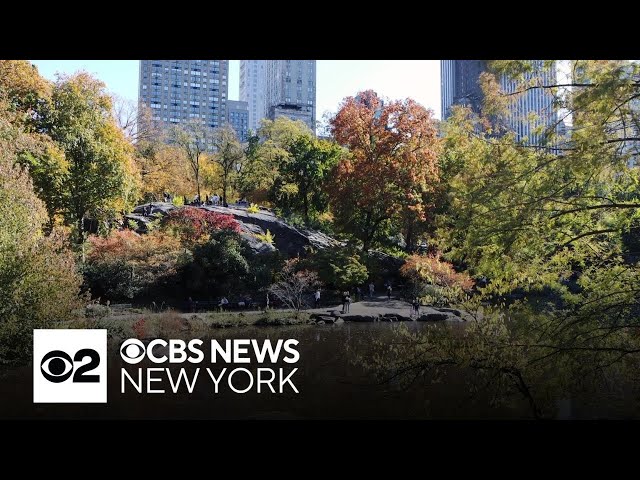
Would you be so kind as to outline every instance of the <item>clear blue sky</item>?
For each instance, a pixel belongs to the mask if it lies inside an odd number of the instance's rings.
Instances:
[[[362,90],[373,89],[380,95],[395,99],[410,97],[433,110],[436,117],[440,119],[440,73],[439,60],[357,60],[353,61],[341,60],[317,60],[317,118],[321,119],[325,111],[335,112],[341,100]],[[54,79],[56,72],[71,74],[79,70],[86,70],[106,83],[110,91],[125,98],[137,100],[139,61],[121,60],[31,60],[37,66],[41,74],[47,78]],[[239,93],[239,60],[230,60],[229,98],[237,100]]]

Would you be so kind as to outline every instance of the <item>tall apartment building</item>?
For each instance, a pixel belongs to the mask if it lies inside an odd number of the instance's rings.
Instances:
[[[265,90],[266,116],[272,120],[280,116],[285,116],[297,120],[303,120],[315,133],[316,109],[316,60],[271,60],[267,62],[265,71],[266,75]]]
[[[245,142],[248,140],[249,120],[249,112],[248,103],[245,101],[239,101],[227,100],[227,121],[232,126],[241,142]]]
[[[249,103],[249,124],[251,129],[257,129],[262,118],[274,119],[283,116],[296,120],[303,120],[315,133],[316,109],[316,60],[242,60],[240,70],[240,99]]]
[[[510,105],[508,114],[503,120],[506,127],[516,133],[516,139],[531,145],[544,145],[544,134],[537,130],[557,129],[558,112],[553,104],[553,96],[547,89],[531,89],[517,96],[516,100]],[[481,109],[483,95],[479,83],[479,77],[481,73],[487,70],[487,60],[441,60],[441,96],[442,118],[446,119],[450,115],[452,106],[457,104],[466,105],[477,112]],[[535,61],[533,72],[525,75],[525,80],[529,80],[534,76],[541,77],[541,81],[545,84],[554,84],[556,80],[556,66],[546,70],[542,70],[542,61]],[[508,93],[514,93],[519,83],[504,76],[500,76],[501,89]]]
[[[139,104],[145,105],[151,109],[151,122],[162,131],[168,131],[170,127],[189,121],[199,121],[204,125],[213,128],[221,126],[227,121],[228,60],[141,60],[139,82]]]
[[[260,122],[265,116],[266,109],[265,102],[265,88],[266,74],[265,76],[266,61],[262,60],[240,60],[240,87],[239,94],[240,100],[248,103],[248,107],[249,129],[255,132],[260,126]]]

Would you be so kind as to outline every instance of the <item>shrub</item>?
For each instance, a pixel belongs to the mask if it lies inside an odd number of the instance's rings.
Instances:
[[[399,273],[410,282],[412,296],[421,296],[426,303],[438,306],[442,306],[459,302],[463,300],[475,284],[468,274],[456,272],[451,263],[440,260],[438,253],[427,255],[413,255],[407,258]]]
[[[270,230],[268,228],[265,234],[255,234],[255,237],[262,242],[267,243],[271,245],[273,245],[275,240],[275,235],[271,234]]]
[[[107,317],[106,316],[111,312],[108,306],[95,303],[91,303],[85,307],[85,316],[88,318],[94,318],[94,319]]]
[[[132,328],[134,333],[137,338],[145,338],[146,334],[146,322],[144,318],[140,319],[134,323]]]
[[[231,216],[194,207],[183,207],[183,208],[172,210],[167,216],[165,220],[165,226],[176,233],[183,240],[191,243],[205,240],[213,232],[217,230],[229,230],[240,233],[240,224]]]
[[[247,208],[247,212],[252,214],[259,213],[260,210],[258,205],[254,203],[251,203],[249,207]]]
[[[168,312],[162,314],[156,318],[157,327],[156,331],[159,338],[174,338],[178,336],[182,333],[186,321],[177,314],[172,312]]]
[[[174,196],[172,200],[172,204],[177,207],[182,207],[184,204],[184,197],[182,196]]]
[[[168,282],[177,275],[178,269],[188,259],[177,238],[156,230],[146,235],[142,236],[130,230],[113,231],[108,237],[90,236],[87,258],[84,268],[85,284],[91,291],[93,295],[110,299],[132,299],[138,295]]]
[[[16,166],[10,148],[2,144],[6,127],[0,115],[0,363],[19,363],[31,357],[32,332],[34,328],[44,328],[69,319],[82,304],[78,296],[82,280],[77,270],[73,254],[68,247],[67,239],[59,232],[55,231],[48,236],[43,234],[43,227],[48,220],[44,205],[35,195],[32,184],[27,172]]]
[[[185,265],[182,275],[184,284],[191,293],[208,296],[225,293],[229,290],[235,290],[247,284],[250,268],[247,258],[248,253],[243,241],[238,233],[228,230],[220,230],[212,234],[206,242],[197,244],[193,247],[193,261]]]
[[[356,285],[360,285],[366,282],[369,276],[368,268],[361,263],[357,252],[348,248],[337,247],[320,250],[311,256],[306,264],[310,269],[318,272],[319,278],[323,283],[341,290],[348,289]]]
[[[308,304],[304,299],[315,288],[320,285],[317,273],[306,270],[300,270],[299,259],[291,259],[286,261],[281,271],[276,277],[276,282],[269,288],[269,292],[274,295],[288,307],[298,311]]]

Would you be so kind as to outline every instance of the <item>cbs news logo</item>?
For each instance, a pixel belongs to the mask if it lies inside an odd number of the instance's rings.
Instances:
[[[107,330],[56,329],[36,329],[34,333],[33,368],[34,403],[107,403],[106,359],[107,347]]]

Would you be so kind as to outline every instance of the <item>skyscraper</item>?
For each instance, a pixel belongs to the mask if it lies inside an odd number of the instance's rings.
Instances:
[[[316,107],[316,60],[242,60],[240,66],[240,99],[249,103],[249,128],[256,130],[260,125],[260,121],[264,118],[274,119],[283,116],[296,120],[303,120],[315,133]]]
[[[189,121],[198,121],[211,128],[222,126],[227,120],[228,60],[141,60],[139,79],[139,104],[151,108],[151,120],[155,127],[165,132],[172,126]]]
[[[544,130],[551,129],[557,129],[557,111],[553,103],[553,95],[546,89],[534,88],[518,95],[510,105],[508,114],[503,120],[503,125],[516,133],[516,140],[525,142],[530,145],[543,146],[545,138]],[[486,60],[441,60],[441,98],[442,116],[444,120],[450,115],[452,106],[457,104],[469,106],[474,112],[479,112],[482,104],[483,96],[479,81],[480,74],[488,69]],[[536,60],[534,64],[533,72],[525,74],[525,81],[530,80],[535,76],[539,78],[543,84],[554,84],[556,79],[556,66],[546,70],[542,68],[542,61]],[[515,93],[519,83],[503,75],[499,79],[503,91],[507,93]]]
[[[262,60],[240,60],[240,100],[248,103],[248,120],[249,118],[248,128],[255,131],[259,128],[261,119],[265,117],[266,108],[265,105],[265,83],[266,77],[265,75],[266,61]]]
[[[281,116],[285,116],[297,120],[302,120],[315,132],[316,108],[316,60],[269,60],[266,64],[265,100],[266,108],[265,114],[267,118],[274,119]]]

